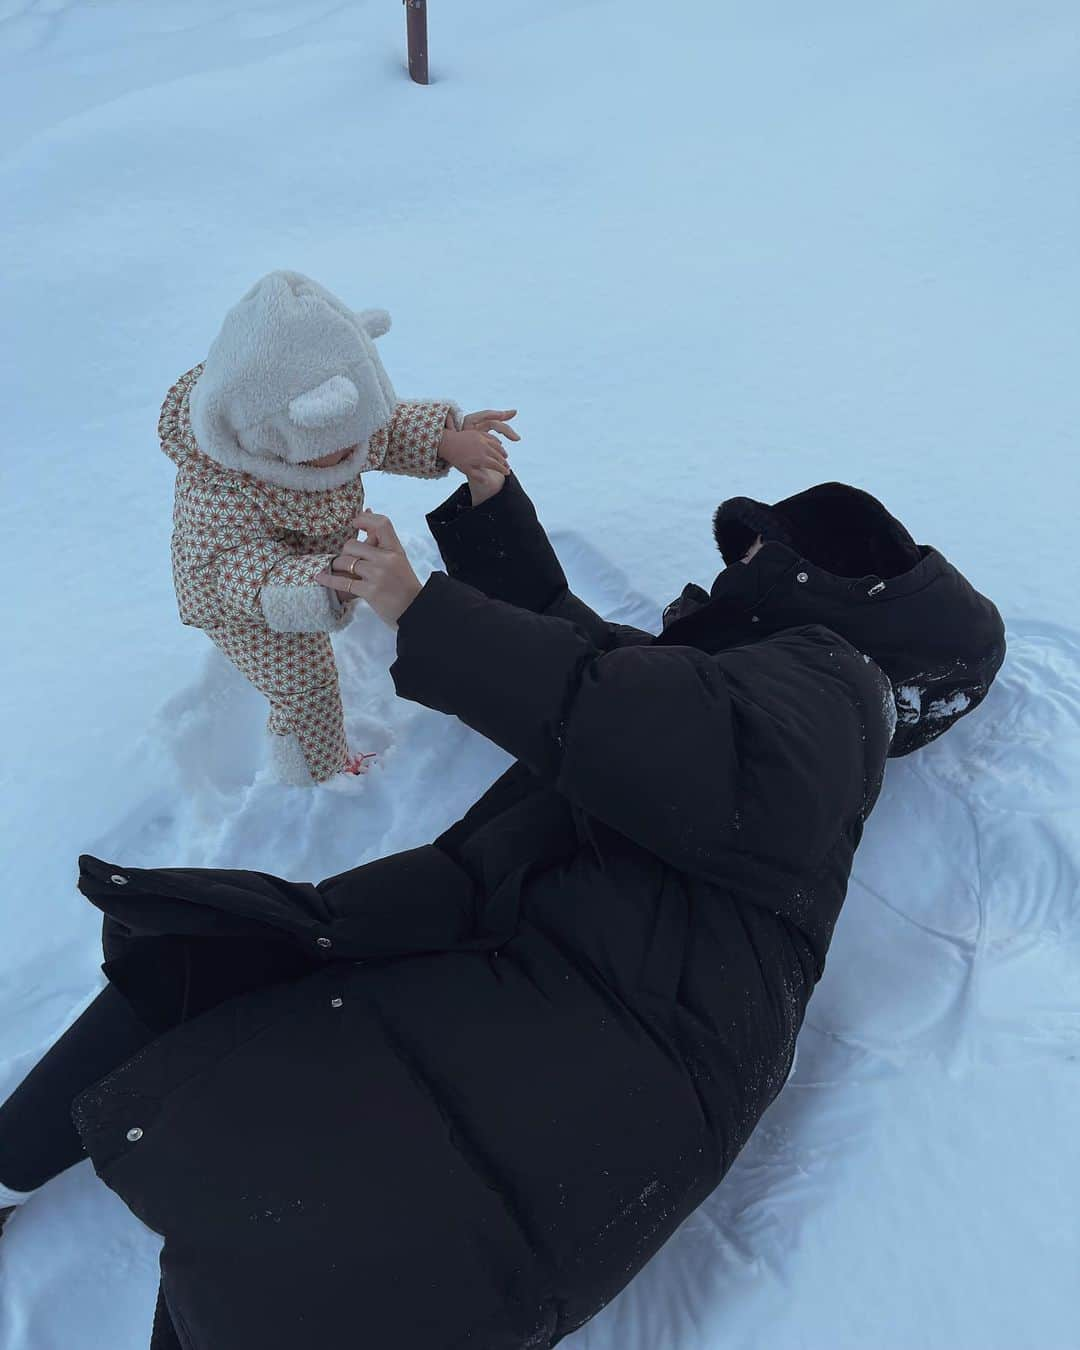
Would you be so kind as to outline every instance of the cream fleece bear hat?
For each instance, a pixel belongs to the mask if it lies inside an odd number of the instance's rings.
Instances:
[[[249,473],[264,481],[292,488],[321,491],[348,482],[360,472],[369,438],[390,422],[397,400],[373,342],[390,328],[390,315],[380,310],[354,311],[311,279],[294,272],[276,270],[263,278],[228,312],[190,397],[191,426],[200,450],[221,465]],[[317,469],[307,462],[355,444],[361,449],[337,465]]]

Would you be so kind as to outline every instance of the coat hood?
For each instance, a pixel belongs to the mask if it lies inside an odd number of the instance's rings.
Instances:
[[[872,574],[883,579],[897,576],[913,568],[921,559],[920,551],[906,528],[875,498],[864,491],[836,482],[816,486],[770,506],[745,496],[724,501],[713,516],[714,537],[727,565],[741,561],[756,538],[783,543],[834,576],[855,578]]]
[[[390,316],[383,310],[354,311],[314,281],[296,272],[276,271],[257,282],[227,314],[190,397],[191,426],[200,450],[219,464],[281,486],[309,490],[331,489],[353,479],[365,464],[365,449],[372,435],[389,424],[397,399],[375,347],[375,339],[390,329]],[[340,464],[317,469],[309,462],[354,444],[359,449]]]
[[[897,705],[898,724],[890,755],[900,756],[932,741],[982,701],[1005,656],[1004,626],[995,606],[934,548],[917,544],[903,524],[869,493],[840,483],[826,483],[770,505],[743,496],[727,500],[714,512],[714,536],[727,565],[708,592],[692,584],[666,609],[661,643],[689,643],[711,651],[810,622],[828,626],[873,660],[890,677]],[[760,534],[764,545],[747,564],[740,561]]]

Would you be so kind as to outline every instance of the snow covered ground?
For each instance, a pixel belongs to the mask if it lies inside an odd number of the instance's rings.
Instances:
[[[434,85],[417,89],[402,76],[403,15],[395,0],[0,0],[0,315],[3,783],[0,906],[0,1097],[97,988],[97,922],[71,885],[80,850],[141,864],[245,865],[310,878],[432,837],[497,774],[503,757],[454,723],[394,701],[386,671],[392,641],[369,616],[340,644],[354,743],[385,752],[369,779],[307,794],[265,781],[259,701],[198,635],[177,623],[167,565],[172,466],[155,449],[156,408],[170,382],[202,356],[226,306],[270,267],[292,267],[396,318],[382,354],[401,392],[521,408],[518,466],[585,597],[609,614],[653,625],[664,600],[716,570],[709,509],[733,492],[771,498],[833,476],[871,489],[999,602],[1010,626],[1010,658],[987,704],[940,744],[891,768],[789,1083],[726,1182],[622,1297],[566,1344],[580,1350],[1076,1350],[1075,1274],[1080,1267],[1080,655],[1073,546],[1079,477],[1077,97],[1080,14],[1072,0],[911,0],[900,7],[831,0],[675,9],[656,0],[430,0]],[[0,1249],[0,1350],[144,1350],[154,1289],[155,1242],[83,1166],[54,1183],[20,1216]],[[372,504],[392,514],[425,567],[436,562],[421,521],[443,486],[371,479]]]

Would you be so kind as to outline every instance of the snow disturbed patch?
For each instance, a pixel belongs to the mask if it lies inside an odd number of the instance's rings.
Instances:
[[[209,642],[199,678],[167,701],[147,735],[144,754],[162,756],[161,789],[138,806],[91,850],[105,857],[121,856],[132,865],[161,865],[165,859],[181,856],[194,866],[247,867],[255,856],[261,857],[260,870],[276,870],[291,877],[329,876],[380,855],[428,841],[448,825],[509,762],[505,754],[455,721],[397,700],[389,674],[395,647],[394,635],[364,606],[349,627],[333,639],[340,673],[350,750],[376,753],[375,763],[363,777],[339,776],[317,791],[277,782],[270,762],[265,701]],[[405,545],[421,577],[438,561],[431,539],[405,538]]]

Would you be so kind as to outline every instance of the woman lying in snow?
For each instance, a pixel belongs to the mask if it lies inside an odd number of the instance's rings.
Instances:
[[[708,593],[690,587],[666,613],[661,637],[607,623],[574,597],[521,485],[497,473],[462,489],[429,518],[448,569],[420,586],[388,520],[370,516],[368,542],[349,546],[323,581],[365,598],[399,633],[393,676],[401,696],[460,717],[519,761],[435,844],[382,859],[312,886],[252,872],[129,869],[84,857],[81,890],[106,913],[107,989],[0,1110],[0,1177],[10,1204],[83,1155],[164,1243],[154,1350],[287,1350],[343,1345],[349,1338],[396,1350],[520,1350],[552,1346],[611,1300],[721,1179],[787,1076],[809,996],[821,974],[863,824],[879,790],[886,757],[925,743],[982,699],[1005,650],[998,613],[933,549],[919,548],[877,501],[834,484],[771,507],[738,499],[718,509],[715,534],[729,565]],[[894,737],[894,685],[910,690]]]
[[[354,609],[317,584],[316,577],[355,533],[354,520],[364,503],[363,474],[375,470],[424,478],[442,477],[453,465],[467,472],[509,471],[498,433],[520,439],[506,423],[513,411],[462,414],[452,402],[399,402],[374,344],[390,327],[389,315],[380,310],[353,311],[324,288],[296,272],[274,272],[260,280],[227,315],[204,363],[182,376],[165,399],[158,428],[162,449],[177,465],[172,556],[181,621],[202,629],[268,701],[271,756],[280,778],[297,785],[323,781],[341,772],[361,773],[366,757],[348,751],[337,670],[329,634],[347,625]]]

